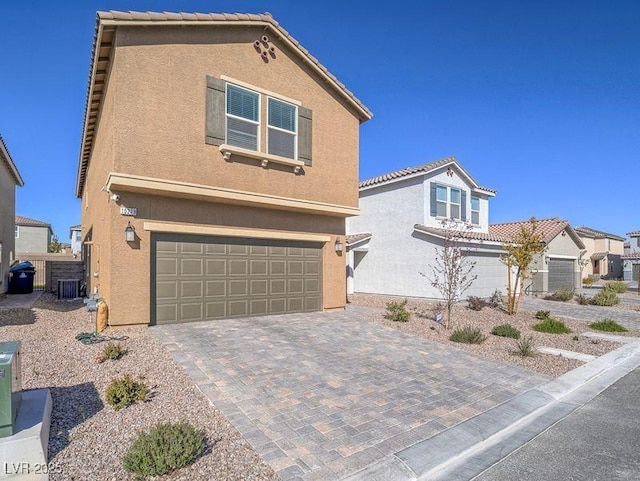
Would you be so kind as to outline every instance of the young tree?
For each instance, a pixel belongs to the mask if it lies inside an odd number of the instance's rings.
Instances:
[[[451,322],[453,306],[461,299],[463,294],[473,283],[477,279],[477,275],[473,274],[476,262],[469,259],[465,254],[462,248],[464,240],[464,232],[470,227],[456,222],[444,220],[442,223],[445,234],[442,247],[436,249],[435,265],[430,266],[432,272],[427,275],[420,273],[430,281],[431,285],[439,291],[445,304],[446,316],[444,327],[448,329]]]
[[[48,247],[48,252],[51,253],[60,253],[62,249],[61,245],[57,237],[58,236],[53,235],[50,243]]]
[[[535,256],[544,252],[546,247],[541,236],[537,231],[537,226],[535,218],[531,218],[528,224],[522,225],[520,231],[514,236],[510,242],[503,244],[503,249],[507,252],[501,256],[501,260],[507,267],[507,310],[508,314],[512,315],[517,313],[519,309],[521,296],[527,279],[531,277],[531,271],[530,266]]]

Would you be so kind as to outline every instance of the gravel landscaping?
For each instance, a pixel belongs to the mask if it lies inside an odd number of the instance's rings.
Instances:
[[[553,315],[553,301],[549,301],[549,309],[553,317],[564,322],[573,332],[569,334],[550,334],[533,331],[530,327],[539,322],[532,314],[522,312],[512,317],[501,310],[486,307],[480,311],[469,310],[463,302],[454,307],[452,326],[448,330],[434,320],[438,302],[418,299],[408,299],[407,310],[412,313],[409,322],[394,322],[384,317],[384,310],[388,301],[400,301],[404,298],[361,294],[349,295],[349,302],[355,305],[375,308],[369,316],[369,320],[435,341],[444,343],[501,361],[512,363],[549,376],[559,376],[583,364],[583,362],[558,356],[540,353],[532,357],[524,357],[516,353],[516,343],[514,339],[501,337],[489,334],[496,325],[509,324],[521,331],[521,338],[532,336],[535,346],[544,346],[598,356],[620,347],[619,343],[580,337],[583,332],[598,332],[590,330],[587,322]],[[455,328],[469,326],[480,328],[486,339],[482,344],[464,344],[450,341],[449,337]],[[630,331],[625,335],[638,336],[640,332]],[[578,335],[578,340],[573,339]]]
[[[93,331],[94,327],[82,302],[59,302],[45,292],[33,310],[0,310],[0,341],[22,340],[23,389],[49,388],[54,399],[49,447],[49,460],[54,466],[50,480],[118,480],[135,478],[122,468],[121,458],[141,430],[148,430],[158,422],[187,421],[205,433],[208,442],[205,454],[189,467],[155,479],[164,480],[275,480],[274,471],[263,461],[224,417],[196,388],[190,378],[175,364],[146,327],[109,330],[104,334],[129,338],[121,343],[129,351],[120,360],[97,363],[95,359],[104,348],[104,343],[87,346],[74,339],[77,333]],[[110,381],[127,374],[140,378],[152,389],[147,401],[116,411],[105,402],[105,390]]]

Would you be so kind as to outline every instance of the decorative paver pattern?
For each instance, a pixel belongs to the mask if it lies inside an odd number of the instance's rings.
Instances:
[[[336,480],[353,473],[388,455],[412,445],[501,403],[547,380],[544,376],[512,365],[498,363],[451,347],[406,334],[366,320],[363,309],[354,308],[344,312],[301,314],[159,326],[150,328],[211,401],[234,425],[283,480]]]

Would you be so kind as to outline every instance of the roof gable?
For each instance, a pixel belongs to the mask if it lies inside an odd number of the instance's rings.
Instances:
[[[11,156],[1,135],[0,136],[0,163],[4,164],[8,170],[15,182],[19,186],[23,186],[24,182]]]
[[[427,163],[412,167],[401,169],[377,176],[360,182],[359,187],[360,190],[366,190],[380,185],[384,185],[417,176],[425,175],[434,172],[439,169],[447,167],[452,170],[454,170],[474,189],[482,192],[493,197],[497,192],[494,190],[480,186],[476,180],[459,164],[455,157],[447,157],[436,161]]]
[[[548,219],[535,219],[536,223],[536,228],[543,241],[547,244],[551,242],[555,237],[565,231],[569,234],[579,248],[584,249],[585,245],[567,221],[556,218]],[[529,225],[530,220],[497,224],[493,224],[489,226],[489,234],[511,239],[519,233],[522,227]]]
[[[613,240],[624,241],[623,237],[619,236],[595,229],[584,226],[574,228],[574,231],[581,237],[585,237],[595,239],[603,239],[608,238]]]
[[[51,230],[51,226],[49,223],[42,221],[17,215],[15,217],[15,225],[21,226],[38,227],[45,227]]]
[[[76,196],[81,198],[99,115],[106,76],[111,58],[113,32],[119,25],[157,27],[172,25],[191,26],[189,25],[234,26],[242,25],[260,27],[268,34],[270,33],[278,37],[313,70],[323,78],[329,86],[342,98],[344,102],[355,110],[361,122],[371,119],[374,114],[325,67],[314,57],[268,13],[258,14],[140,12],[99,11],[97,14],[91,65],[89,74],[82,139],[76,186]]]

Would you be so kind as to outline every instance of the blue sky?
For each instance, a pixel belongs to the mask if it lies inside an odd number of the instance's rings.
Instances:
[[[46,1],[3,0],[0,5],[0,131],[26,182],[17,193],[17,213],[50,222],[62,241],[68,241],[68,226],[80,222],[80,207],[74,191],[96,10],[235,12],[269,12],[374,112],[374,118],[360,127],[360,179],[453,155],[481,184],[499,190],[491,205],[490,222],[559,216],[575,225],[586,225],[619,234],[640,228],[640,36],[640,1],[490,1],[474,0],[404,1],[382,4],[364,0],[280,1]]]

